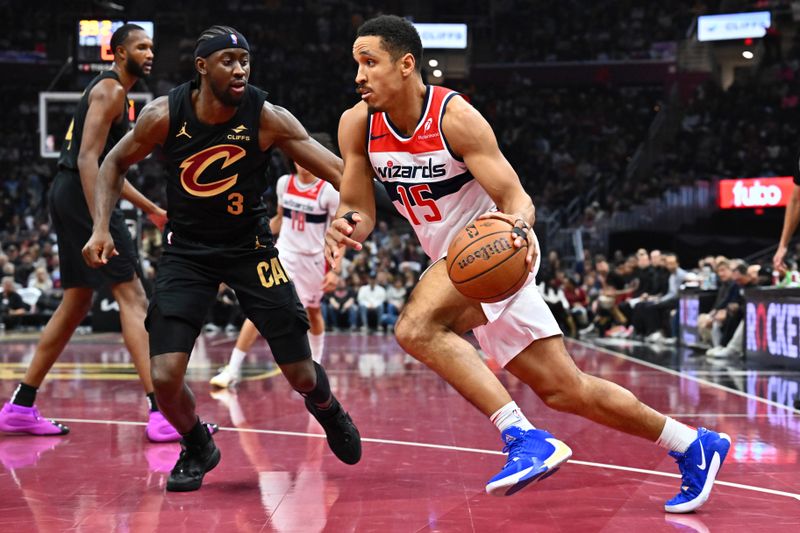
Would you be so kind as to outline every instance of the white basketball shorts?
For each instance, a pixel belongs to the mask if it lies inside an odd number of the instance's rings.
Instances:
[[[306,307],[319,308],[323,294],[322,287],[326,269],[324,254],[298,254],[279,250],[279,260],[288,273],[296,288],[301,303]]]

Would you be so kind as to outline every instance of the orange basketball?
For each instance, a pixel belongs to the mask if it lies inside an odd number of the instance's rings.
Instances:
[[[497,219],[485,219],[471,222],[455,237],[449,246],[446,259],[448,274],[456,289],[467,297],[488,303],[500,301],[514,294],[524,283],[528,275],[528,269],[526,263],[527,243],[518,249],[513,246],[512,225],[505,221]]]

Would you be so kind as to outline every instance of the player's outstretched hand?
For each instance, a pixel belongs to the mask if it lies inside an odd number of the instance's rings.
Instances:
[[[89,266],[93,268],[98,268],[108,263],[110,259],[118,254],[115,248],[113,239],[108,231],[103,232],[93,232],[89,240],[83,248],[82,252],[84,259]]]
[[[512,230],[513,236],[513,244],[516,248],[520,248],[527,242],[527,254],[526,261],[529,271],[533,269],[538,252],[535,245],[535,240],[533,230],[523,219],[516,215],[507,214],[499,211],[495,211],[482,214],[477,218],[480,220],[493,218],[506,221],[513,226]]]
[[[157,210],[151,213],[147,214],[147,218],[162,232],[167,222],[167,211],[161,208],[157,208]]]
[[[347,215],[353,223],[350,223],[344,216],[333,220],[326,232],[325,239],[325,257],[331,267],[335,268],[337,263],[343,256],[345,247],[350,247],[360,251],[362,247],[361,243],[349,237],[353,232],[357,223],[361,221],[361,216],[357,213],[352,213]]]

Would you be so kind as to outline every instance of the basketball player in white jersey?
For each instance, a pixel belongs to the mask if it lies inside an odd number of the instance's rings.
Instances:
[[[338,273],[333,269],[328,269],[324,256],[324,243],[325,231],[336,211],[339,201],[339,194],[330,183],[315,176],[295,163],[296,173],[282,176],[278,179],[276,190],[278,202],[277,214],[270,219],[270,229],[278,238],[276,246],[280,254],[280,259],[295,285],[299,297],[309,315],[310,327],[308,334],[313,360],[319,363],[323,355],[325,325],[320,306],[323,294],[334,289],[338,281]],[[250,320],[245,320],[228,364],[209,381],[211,385],[221,388],[230,387],[241,380],[241,365],[247,353],[259,336],[259,332]],[[328,134],[312,134],[313,138],[331,151],[336,152]]]
[[[499,149],[490,124],[461,96],[444,88],[424,85],[420,72],[422,49],[420,38],[410,21],[394,16],[380,16],[360,26],[352,51],[359,68],[355,80],[362,100],[342,115],[339,128],[339,142],[345,166],[340,190],[341,204],[326,236],[326,257],[333,264],[340,260],[345,245],[358,249],[374,227],[373,176],[377,176],[400,213],[410,221],[433,264],[416,286],[396,325],[395,338],[406,351],[438,373],[497,425],[509,456],[506,465],[485,487],[489,494],[509,496],[532,482],[547,477],[572,455],[570,448],[547,432],[533,427],[474,349],[461,335],[472,329],[483,350],[536,392],[547,405],[658,443],[676,458],[683,475],[681,492],[664,506],[668,512],[691,512],[705,502],[730,445],[729,436],[675,422],[638,401],[632,393],[615,384],[580,372],[567,352],[559,328],[532,280],[538,267],[539,252],[533,232],[534,207],[515,172]],[[528,244],[529,282],[513,296],[495,304],[482,304],[461,295],[450,282],[443,259],[450,241],[467,223],[478,217],[499,218],[513,224],[512,238],[516,247]]]

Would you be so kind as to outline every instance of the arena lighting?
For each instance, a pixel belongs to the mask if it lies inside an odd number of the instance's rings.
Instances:
[[[438,69],[434,69],[432,73],[434,77],[439,78],[441,78],[443,74],[442,70]]]
[[[719,207],[722,209],[779,207],[786,206],[791,195],[794,185],[792,177],[762,177],[760,178],[738,179],[725,179],[719,181]]]
[[[751,60],[749,59],[753,59],[754,55],[753,52],[749,51],[750,50],[746,50],[742,52],[742,56],[746,59]]]
[[[429,66],[433,68],[433,67],[437,67],[439,63],[438,60],[434,59],[430,59],[428,62]]]

